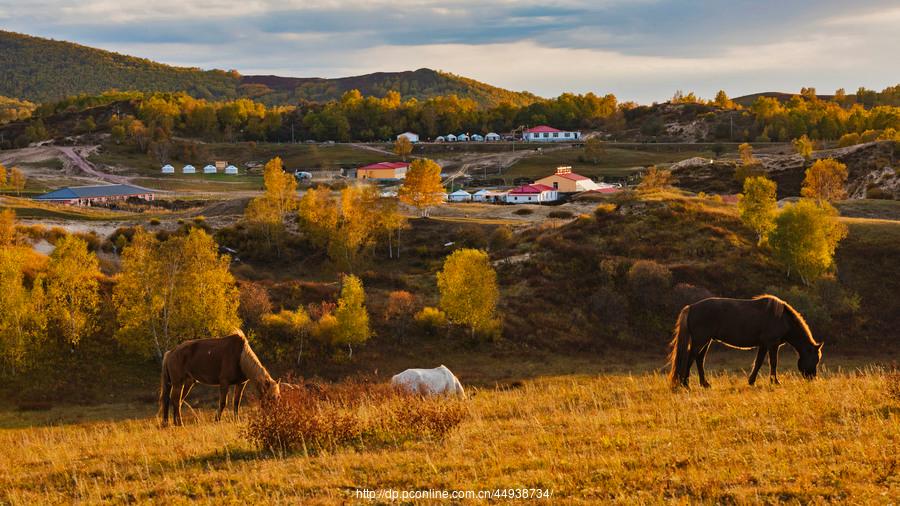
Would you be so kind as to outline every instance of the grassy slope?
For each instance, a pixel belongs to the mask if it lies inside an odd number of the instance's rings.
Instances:
[[[608,148],[598,165],[578,161],[583,152],[582,148],[574,148],[548,152],[522,159],[503,173],[506,178],[526,177],[538,178],[552,173],[556,166],[571,165],[575,172],[588,176],[602,176],[614,178],[623,178],[651,164],[666,165],[696,156],[712,157],[712,152],[699,150],[690,146],[681,146],[676,148],[657,146],[640,149]]]
[[[781,387],[748,387],[742,374],[719,373],[713,376],[714,389],[672,393],[658,373],[542,378],[512,390],[484,390],[468,402],[469,418],[443,441],[408,442],[358,450],[337,450],[310,457],[295,455],[275,458],[259,455],[241,438],[241,423],[211,423],[208,409],[189,416],[187,428],[159,430],[146,409],[118,405],[91,409],[0,415],[1,425],[12,426],[57,421],[62,426],[7,429],[0,436],[0,501],[12,504],[59,503],[79,500],[90,503],[154,502],[219,504],[226,502],[329,504],[368,504],[352,495],[356,489],[497,489],[516,487],[550,489],[553,499],[540,504],[654,503],[675,502],[708,503],[807,502],[878,503],[900,495],[894,452],[900,432],[900,402],[885,391],[889,378],[875,369],[862,374],[834,372],[813,383],[783,373]],[[84,419],[117,419],[65,425],[74,416]],[[485,500],[468,500],[465,504],[489,504]]]

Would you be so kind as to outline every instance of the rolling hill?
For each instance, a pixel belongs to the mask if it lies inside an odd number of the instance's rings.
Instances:
[[[324,101],[335,99],[348,90],[357,89],[365,95],[383,96],[391,89],[400,92],[403,98],[425,99],[439,95],[453,94],[474,100],[484,107],[506,101],[518,105],[528,104],[540,99],[531,93],[509,91],[466,78],[429,69],[402,72],[380,73],[334,79],[269,76],[242,76],[238,72],[171,66],[144,59],[89,47],[69,42],[41,38],[0,30],[0,66],[4,71],[0,76],[0,96],[39,102],[51,101],[78,94],[96,94],[112,89],[127,91],[183,91],[200,98],[219,99],[246,96],[270,104],[292,104],[299,100]]]

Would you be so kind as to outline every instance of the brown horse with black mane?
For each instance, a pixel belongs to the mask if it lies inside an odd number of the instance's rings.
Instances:
[[[163,425],[168,425],[168,411],[171,403],[173,414],[173,424],[182,426],[181,411],[181,404],[196,383],[220,387],[220,399],[216,420],[220,419],[225,406],[229,387],[234,385],[233,405],[236,418],[246,382],[253,381],[262,399],[277,399],[280,395],[279,383],[272,378],[250,347],[242,331],[237,328],[233,333],[225,337],[192,340],[184,342],[165,353],[162,363],[161,386],[159,399]]]
[[[669,380],[675,386],[687,386],[692,364],[696,362],[701,386],[710,387],[705,377],[704,362],[710,343],[714,340],[735,348],[744,349],[759,348],[749,380],[750,386],[754,383],[767,353],[770,365],[770,378],[773,383],[778,383],[776,370],[778,350],[785,343],[792,345],[799,354],[798,368],[804,377],[811,379],[816,376],[817,366],[821,358],[822,344],[815,341],[803,317],[793,307],[773,295],[762,295],[751,299],[708,298],[684,307],[679,314],[671,345]]]

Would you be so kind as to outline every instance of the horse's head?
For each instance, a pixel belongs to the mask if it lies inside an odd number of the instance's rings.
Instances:
[[[822,353],[822,343],[812,344],[801,351],[798,362],[798,369],[805,378],[812,379],[816,377],[817,370],[817,366],[821,359]]]
[[[259,392],[263,401],[277,401],[281,395],[281,391],[279,382],[271,378],[267,378],[259,383]]]

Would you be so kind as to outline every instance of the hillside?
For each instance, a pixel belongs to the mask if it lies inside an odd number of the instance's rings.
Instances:
[[[403,98],[425,99],[439,95],[454,94],[474,100],[484,107],[504,102],[520,105],[532,103],[539,98],[529,93],[508,91],[470,79],[428,69],[402,72],[380,73],[334,79],[269,76],[241,76],[235,71],[207,70],[166,65],[149,60],[93,48],[69,42],[41,38],[0,30],[0,66],[4,71],[0,78],[0,95],[37,102],[54,101],[71,95],[88,94],[94,95],[111,89],[143,91],[184,91],[198,98],[230,98],[245,96],[270,104],[293,104],[299,100],[326,101],[339,98],[346,91],[357,88],[365,95],[383,96],[389,91],[398,91]]]

